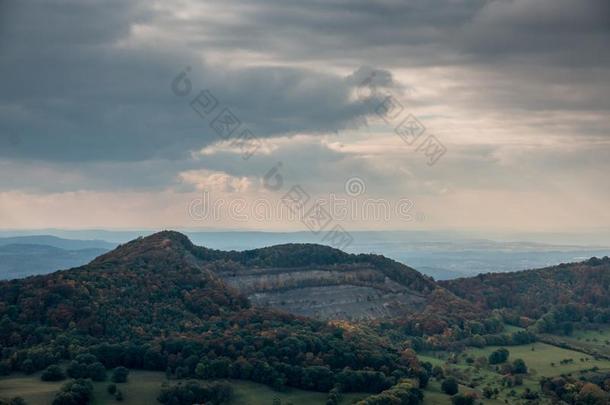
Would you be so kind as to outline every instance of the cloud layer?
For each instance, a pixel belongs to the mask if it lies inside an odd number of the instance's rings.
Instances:
[[[0,209],[11,227],[62,226],[15,211],[18,201],[62,201],[67,206],[82,199],[93,205],[100,194],[97,210],[119,216],[124,224],[137,216],[134,210],[148,207],[147,226],[192,225],[181,209],[203,186],[256,199],[264,173],[281,161],[286,181],[320,194],[342,191],[345,180],[356,175],[366,180],[370,196],[396,199],[406,196],[418,202],[430,220],[425,226],[532,227],[609,226],[610,216],[602,209],[610,197],[606,179],[610,152],[610,5],[606,0],[418,0],[236,1],[145,1],[54,0],[0,3]],[[409,113],[413,114],[448,148],[445,156],[434,167],[393,133],[395,124],[378,119],[374,110],[382,99],[364,100],[358,97],[358,86],[375,70],[375,85],[397,98]],[[246,162],[234,145],[220,138],[210,125],[213,116],[203,119],[189,107],[189,101],[205,88],[265,144]],[[187,67],[192,89],[187,97],[172,94],[171,81]],[[526,212],[531,200],[548,201],[553,215]],[[160,209],[149,193],[159,193],[169,209]],[[459,218],[448,214],[458,205],[463,213]],[[518,205],[518,219],[505,220]],[[124,206],[118,196],[129,194]]]

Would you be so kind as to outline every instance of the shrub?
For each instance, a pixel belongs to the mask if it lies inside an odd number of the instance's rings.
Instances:
[[[523,359],[517,359],[513,362],[512,367],[512,372],[515,374],[527,374],[528,370],[528,369]]]
[[[127,378],[129,373],[128,369],[124,367],[118,367],[114,369],[110,380],[116,383],[123,383],[127,382]]]
[[[67,377],[66,376],[60,366],[56,365],[50,365],[42,372],[41,376],[41,380],[44,381],[59,381],[63,380]]]
[[[36,370],[34,365],[31,359],[27,359],[23,361],[20,368],[25,374],[31,374],[35,372]]]
[[[507,361],[509,356],[509,352],[508,350],[504,348],[500,348],[491,353],[489,357],[489,364],[498,364],[503,363]]]
[[[379,394],[368,397],[357,403],[357,405],[383,405],[387,404],[416,405],[423,403],[423,394],[421,390],[414,387],[410,381],[406,380],[397,384],[389,389],[384,391]]]
[[[172,386],[163,386],[157,400],[162,404],[181,405],[191,405],[194,403],[211,403],[220,404],[227,403],[231,400],[233,393],[231,386],[225,383],[215,383],[201,384],[194,381],[190,381],[186,383],[182,383]]]
[[[88,377],[92,379],[94,381],[105,381],[106,379],[106,370],[102,363],[98,362],[96,362],[87,366]]]
[[[474,405],[475,403],[476,398],[472,395],[464,394],[458,394],[452,397],[452,404],[455,405]]]
[[[90,403],[93,393],[93,386],[90,380],[79,379],[77,380],[66,383],[56,395],[52,405],[86,405]]]

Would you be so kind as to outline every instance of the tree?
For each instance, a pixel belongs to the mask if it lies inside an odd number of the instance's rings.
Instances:
[[[475,403],[475,399],[476,399],[473,395],[465,394],[458,394],[452,397],[452,404],[455,405],[474,405]]]
[[[122,391],[117,389],[116,393],[115,394],[115,400],[120,402],[124,400],[124,396],[122,392]]]
[[[87,366],[85,363],[81,363],[77,361],[71,361],[68,366],[67,369],[67,375],[71,378],[77,379],[79,378],[83,378],[87,377]]]
[[[509,352],[507,349],[503,348],[499,348],[490,354],[489,359],[489,363],[493,365],[494,364],[498,364],[503,363],[507,361],[509,357]]]
[[[483,389],[483,396],[488,399],[491,399],[497,396],[498,392],[497,388],[495,389],[494,389],[490,386],[485,386]]]
[[[513,362],[512,367],[512,373],[515,374],[527,374],[528,370],[525,361],[521,359],[517,359]]]
[[[443,369],[439,366],[437,364],[432,370],[432,375],[438,380],[443,379],[444,377],[444,373]]]
[[[116,384],[109,384],[107,387],[107,392],[112,395],[116,394],[117,388]]]
[[[88,377],[92,379],[94,381],[105,381],[106,379],[106,370],[102,363],[98,362],[94,362],[96,363],[91,364],[87,367],[88,373]]]
[[[93,395],[93,386],[90,380],[78,379],[64,384],[61,389],[57,394],[52,404],[53,405],[86,405],[90,403]]]
[[[608,404],[610,401],[610,395],[602,390],[599,386],[591,383],[584,384],[577,397],[579,401],[578,403],[587,404],[597,405]]]
[[[161,404],[178,405],[191,405],[194,403],[212,403],[221,404],[229,402],[233,394],[232,387],[225,383],[219,383],[217,382],[204,384],[194,381],[190,381],[185,383],[181,383],[172,386],[166,385],[162,387],[161,392],[157,399]]]
[[[424,370],[422,370],[417,373],[417,377],[419,381],[419,388],[424,389],[427,387],[429,380],[429,374]]]
[[[448,395],[454,395],[458,393],[459,389],[459,387],[457,381],[453,378],[446,378],[448,379],[444,380],[441,386],[442,391],[444,392]]]
[[[331,389],[327,398],[326,405],[338,405],[341,400],[342,394],[341,396],[341,391],[340,387],[336,386],[332,389]]]
[[[116,383],[123,383],[127,382],[127,378],[129,373],[128,369],[124,367],[118,367],[114,369],[110,380]]]
[[[41,375],[41,380],[44,381],[59,381],[63,380],[67,377],[66,376],[61,368],[57,365],[50,365],[45,369]]]
[[[31,374],[35,372],[36,370],[35,368],[32,360],[28,358],[29,359],[24,360],[22,364],[21,365],[21,370],[26,374]]]

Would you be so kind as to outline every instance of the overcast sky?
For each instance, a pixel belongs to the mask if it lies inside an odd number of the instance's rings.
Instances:
[[[0,228],[159,228],[180,227],[305,230],[303,224],[273,214],[263,221],[250,215],[260,199],[272,208],[297,184],[313,198],[342,197],[359,210],[368,198],[408,211],[389,218],[332,218],[348,229],[464,229],[538,231],[610,228],[610,3],[606,0],[286,0],[252,1],[0,0]],[[239,201],[236,214],[207,219],[192,213],[192,208],[205,191],[210,201]],[[227,107],[241,124],[227,141],[210,124]],[[394,131],[404,117],[415,117],[425,131],[411,144]],[[189,104],[203,89],[216,100],[217,108],[202,117]],[[233,139],[247,129],[255,140],[241,145]],[[265,175],[274,182],[280,174],[283,183],[265,187]],[[391,100],[402,106],[382,115]],[[175,77],[184,72],[189,85]]]

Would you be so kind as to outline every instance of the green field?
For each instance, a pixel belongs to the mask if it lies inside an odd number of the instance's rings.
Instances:
[[[482,390],[486,385],[498,389],[500,394],[497,400],[481,399],[482,404],[500,404],[507,400],[511,403],[518,403],[517,397],[510,395],[513,390],[518,397],[527,387],[533,391],[539,391],[539,378],[543,376],[549,377],[573,373],[576,377],[580,371],[597,367],[602,370],[610,370],[610,361],[601,359],[597,360],[589,355],[543,343],[536,343],[519,346],[509,346],[505,348],[510,352],[509,363],[518,358],[523,359],[528,367],[529,373],[523,377],[523,384],[511,388],[502,386],[502,375],[497,372],[494,366],[485,366],[478,368],[466,361],[468,358],[475,359],[482,357],[488,358],[491,353],[500,347],[471,348],[459,354],[454,361],[448,363],[449,353],[441,352],[424,353],[419,355],[420,360],[429,362],[435,366],[440,366],[445,370],[445,374],[454,376],[458,381],[470,387],[462,387],[460,391],[474,391],[480,394],[482,399]],[[441,392],[439,382],[431,379],[429,386],[426,390],[426,404],[450,404],[449,397]],[[572,359],[572,361],[561,364],[561,360]]]
[[[452,405],[451,396],[448,395],[442,392],[440,382],[434,380],[430,380],[428,387],[424,391],[424,405]],[[487,405],[500,405],[505,403],[500,400],[490,399],[486,399],[482,398],[476,403],[481,403]],[[474,389],[460,385],[459,392],[463,393],[471,391],[477,392],[480,396],[480,392]]]
[[[521,327],[516,326],[507,324],[504,324],[504,333],[511,333],[515,332],[524,331],[525,329]]]
[[[109,382],[94,383],[95,388],[93,405],[111,404],[138,405],[154,405],[162,383],[167,381],[164,373],[141,371],[131,371],[127,384],[117,384],[118,388],[124,393],[125,398],[123,402],[118,402],[105,391]],[[324,404],[327,396],[323,393],[291,389],[284,392],[278,392],[264,385],[246,381],[231,381],[235,395],[232,405],[271,405],[275,398],[279,398],[283,404],[304,405]],[[8,398],[16,396],[22,396],[29,405],[47,405],[51,403],[54,396],[64,382],[42,382],[38,373],[30,376],[16,374],[0,379],[0,398]],[[341,404],[348,405],[365,397],[369,394],[345,394]]]
[[[572,336],[577,339],[596,339],[601,341],[608,340],[610,341],[610,327],[604,325],[600,325],[594,329],[584,330],[578,329],[573,331]]]
[[[544,335],[543,336],[552,338],[552,339],[564,342],[573,348],[584,351],[591,354],[599,354],[605,356],[610,356],[610,328],[605,326],[592,330],[575,330],[571,336],[566,336]]]
[[[526,363],[530,372],[525,378],[522,386],[514,387],[514,391],[519,395],[526,387],[538,391],[538,379],[542,376],[548,377],[571,373],[575,374],[582,370],[597,367],[602,370],[610,370],[610,361],[601,359],[596,360],[592,356],[543,343],[535,343],[526,345],[505,347],[510,351],[509,362],[521,357]],[[486,347],[484,348],[470,348],[458,356],[456,363],[447,363],[448,353],[438,352],[421,354],[420,359],[442,367],[464,384],[460,388],[460,392],[473,391],[481,395],[483,387],[488,386],[497,387],[502,392],[497,400],[480,399],[482,404],[495,405],[515,399],[509,396],[510,389],[501,386],[501,376],[491,367],[486,366],[479,368],[467,363],[466,358],[486,357],[499,347]],[[280,399],[282,404],[305,405],[325,404],[327,394],[293,389],[282,392],[278,392],[265,385],[244,381],[229,381],[234,389],[235,396],[232,405],[271,405],[276,398]],[[23,397],[29,405],[45,405],[50,404],[55,394],[64,382],[41,382],[39,373],[32,375],[14,374],[8,377],[0,378],[0,398]],[[149,405],[157,403],[156,399],[162,383],[167,382],[164,373],[141,371],[132,371],[127,384],[117,384],[125,396],[124,405]],[[440,383],[432,378],[425,392],[425,405],[436,405],[451,404],[450,397],[441,392]],[[105,391],[109,382],[95,383],[94,405],[111,404],[119,404]],[[600,333],[596,331],[579,332],[572,338],[595,343],[593,339],[604,341],[607,332]],[[343,405],[350,404],[365,397],[367,394],[346,394],[342,402]],[[561,364],[564,359],[572,359],[572,362]]]
[[[575,351],[561,348],[543,343],[536,343],[518,346],[512,346],[506,347],[510,353],[509,362],[519,358],[523,359],[526,363],[530,372],[538,376],[547,376],[547,377],[578,372],[578,371],[597,367],[604,370],[610,370],[610,361],[606,360],[595,360],[592,356]],[[488,347],[481,349],[471,349],[466,352],[473,357],[487,356],[499,347]],[[574,361],[567,364],[561,364],[561,360],[571,359]]]
[[[477,403],[482,403],[486,405],[497,405],[504,404],[503,400],[495,399],[484,399],[482,393],[482,387],[488,385],[497,386],[501,377],[496,373],[490,370],[482,369],[478,370],[464,361],[465,356],[460,356],[460,361],[456,364],[447,364],[444,359],[440,359],[433,354],[418,356],[420,360],[429,362],[435,366],[440,366],[447,370],[448,369],[452,370],[452,373],[460,375],[459,381],[471,383],[475,387],[469,387],[464,385],[460,385],[460,393],[472,391],[478,394],[480,399]],[[451,404],[450,396],[443,393],[440,386],[440,382],[432,378],[428,386],[424,392],[425,396],[424,401],[424,405]]]

